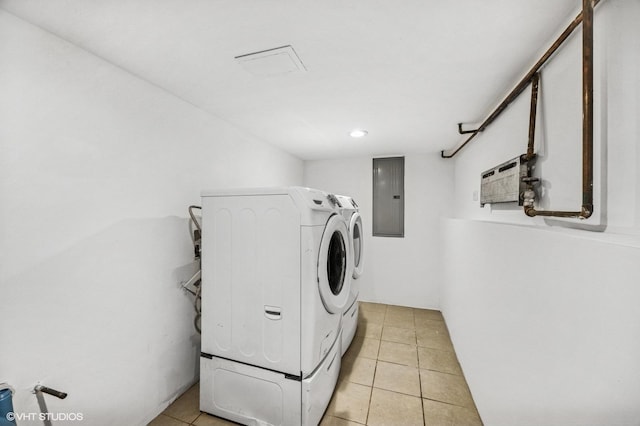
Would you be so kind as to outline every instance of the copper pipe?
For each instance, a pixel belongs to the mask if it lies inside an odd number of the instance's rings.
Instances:
[[[529,128],[528,143],[527,152],[525,156],[525,160],[532,160],[535,156],[534,150],[535,132],[536,121],[537,107],[538,93],[539,79],[539,73],[535,73],[533,77],[531,82],[532,86],[531,93],[530,118]]]
[[[462,128],[462,124],[464,123],[458,123],[458,133],[462,135],[463,134],[468,134],[473,133],[477,130],[463,130]]]
[[[470,135],[468,139],[457,148],[450,154],[445,154],[444,150],[441,151],[441,158],[452,158],[480,132],[481,132],[495,120],[524,90],[529,84],[534,76],[572,33],[583,21],[584,9],[576,17],[552,45],[516,86],[480,126]],[[598,4],[600,0],[594,0],[590,8],[591,19],[592,21],[592,9]]]
[[[576,218],[582,218],[583,211],[563,211],[541,210],[537,210],[531,207],[527,207],[529,208],[525,208],[525,214],[530,217],[541,216],[553,217]]]
[[[583,200],[582,205],[583,217],[587,218],[591,216],[593,212],[593,9],[596,3],[592,0],[583,0],[583,107]]]
[[[593,9],[598,0],[583,0],[583,46],[583,119],[582,134],[583,142],[583,152],[582,165],[583,169],[582,184],[582,206],[580,212],[562,211],[538,211],[532,206],[526,206],[524,210],[528,216],[576,217],[582,219],[589,218],[593,212]]]

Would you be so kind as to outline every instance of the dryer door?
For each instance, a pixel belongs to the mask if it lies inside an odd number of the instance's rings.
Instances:
[[[323,303],[329,313],[341,313],[347,302],[350,291],[351,279],[350,273],[352,258],[350,251],[348,225],[341,215],[333,215],[327,223],[321,241],[318,262],[318,282],[320,295]]]
[[[353,278],[357,278],[361,276],[363,269],[363,247],[364,243],[363,239],[364,237],[361,217],[359,213],[355,212],[351,217],[349,229],[351,234],[351,240],[353,243],[353,257],[354,261]]]

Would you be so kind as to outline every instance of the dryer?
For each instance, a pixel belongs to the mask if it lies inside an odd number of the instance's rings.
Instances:
[[[334,390],[341,364],[341,322],[350,294],[353,265],[348,225],[340,211],[335,197],[322,191],[295,187],[202,192],[202,334],[200,396],[200,410],[244,424],[313,425],[319,423]]]
[[[351,263],[353,266],[351,273],[353,279],[349,296],[343,315],[342,328],[342,356],[345,353],[350,345],[357,330],[358,318],[358,313],[359,285],[357,279],[361,276],[363,269],[363,262],[364,236],[361,217],[357,203],[350,196],[335,195],[339,202],[341,213],[348,223],[350,239],[349,241],[352,247],[351,251],[353,258]]]

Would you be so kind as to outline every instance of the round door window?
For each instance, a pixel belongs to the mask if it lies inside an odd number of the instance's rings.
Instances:
[[[353,262],[348,225],[345,219],[340,215],[333,215],[329,219],[325,227],[320,245],[318,256],[318,285],[322,302],[329,313],[340,313],[345,306],[351,290],[351,285]]]
[[[357,213],[352,215],[350,224],[351,232],[351,237],[353,242],[354,260],[353,278],[358,278],[362,274],[363,268],[363,242],[364,244],[362,229],[362,223],[361,216]]]
[[[344,282],[347,258],[346,260],[347,253],[344,239],[339,231],[335,231],[331,237],[328,250],[327,273],[330,290],[334,295],[338,295],[341,292]]]

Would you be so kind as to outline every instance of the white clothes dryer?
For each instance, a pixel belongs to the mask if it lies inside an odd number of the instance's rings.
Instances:
[[[349,225],[350,243],[352,247],[353,260],[351,263],[353,266],[351,273],[353,279],[351,287],[350,295],[343,314],[342,327],[342,356],[347,351],[357,331],[358,319],[358,314],[359,284],[357,280],[361,275],[363,270],[363,260],[364,236],[361,217],[357,203],[351,197],[339,195],[335,195],[341,205],[340,209],[341,213]]]
[[[350,293],[353,259],[347,222],[341,214],[335,197],[322,191],[295,187],[202,192],[202,329],[200,410],[241,423],[284,425],[315,425],[320,421],[334,390],[341,364],[341,321]]]

